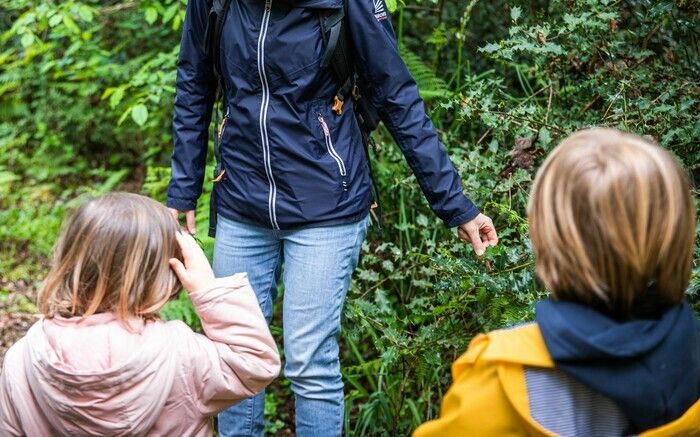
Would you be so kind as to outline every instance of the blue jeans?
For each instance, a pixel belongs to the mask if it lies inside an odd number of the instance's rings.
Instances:
[[[283,275],[284,291],[283,301],[284,374],[289,380],[295,397],[296,436],[341,436],[344,410],[343,384],[340,369],[338,338],[343,304],[367,229],[368,218],[352,224],[294,230],[274,230],[241,223],[219,217],[212,266],[217,277],[227,276],[239,272],[247,272],[251,284],[256,293],[262,310],[269,323],[272,316],[272,303],[276,295],[277,284],[284,263]],[[264,392],[239,403],[219,414],[218,427],[220,436],[262,436],[264,429]]]

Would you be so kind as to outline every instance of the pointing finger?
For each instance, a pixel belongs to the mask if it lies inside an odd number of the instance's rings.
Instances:
[[[485,251],[485,246],[480,237],[480,234],[478,229],[474,227],[468,227],[466,231],[477,256],[482,256]]]
[[[193,235],[196,233],[195,214],[195,210],[191,210],[186,212],[186,222],[187,228],[189,233]]]

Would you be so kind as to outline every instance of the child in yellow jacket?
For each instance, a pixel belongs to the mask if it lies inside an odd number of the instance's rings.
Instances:
[[[665,150],[637,136],[606,129],[592,129],[575,133],[554,150],[540,169],[533,186],[528,212],[538,277],[551,293],[551,298],[536,305],[536,323],[476,336],[469,348],[453,365],[453,384],[443,401],[440,417],[417,428],[413,437],[444,436],[510,436],[521,435],[550,436],[620,436],[638,434],[643,436],[700,435],[700,337],[698,319],[683,297],[690,278],[695,227],[695,214],[688,179],[675,159]]]

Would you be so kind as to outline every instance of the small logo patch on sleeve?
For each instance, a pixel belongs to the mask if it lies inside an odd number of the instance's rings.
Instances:
[[[378,21],[382,21],[387,19],[389,17],[386,8],[384,1],[385,0],[373,0],[374,6],[374,13],[375,17]]]

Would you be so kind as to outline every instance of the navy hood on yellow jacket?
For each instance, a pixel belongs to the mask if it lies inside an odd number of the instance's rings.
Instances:
[[[557,368],[594,390],[613,400],[625,414],[634,427],[634,431],[639,432],[668,423],[678,418],[700,398],[700,333],[697,319],[686,301],[666,311],[658,319],[641,319],[622,322],[614,320],[591,308],[577,303],[547,300],[538,303],[536,308],[537,318],[545,343]]]

